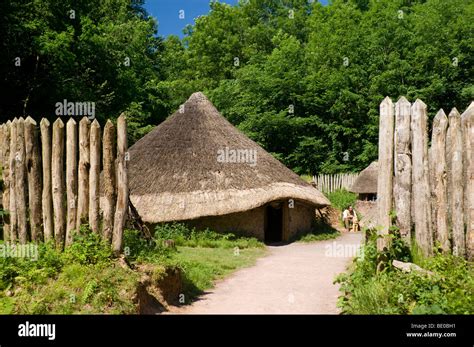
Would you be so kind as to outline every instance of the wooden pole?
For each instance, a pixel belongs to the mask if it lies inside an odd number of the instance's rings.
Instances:
[[[10,201],[9,205],[10,209],[9,211],[10,219],[10,239],[13,243],[18,240],[18,221],[16,209],[16,166],[15,161],[16,156],[17,126],[18,119],[15,117],[11,124],[10,141],[10,154],[9,158],[10,174]]]
[[[39,147],[39,138],[36,121],[33,118],[29,117],[25,120],[25,140],[26,162],[27,173],[28,178],[29,216],[31,231],[31,239],[36,242],[43,241],[42,212],[41,208],[42,202],[41,162]]]
[[[431,214],[429,174],[428,151],[427,128],[427,106],[418,98],[411,108],[412,154],[412,185],[415,232],[415,239],[418,246],[422,251],[425,256],[432,255],[433,242]]]
[[[451,161],[451,171],[448,180],[451,200],[450,202],[452,214],[452,227],[453,249],[453,254],[459,256],[465,256],[466,253],[464,227],[463,206],[464,195],[463,197],[463,186],[464,182],[463,175],[463,160],[462,156],[463,152],[463,144],[461,122],[461,118],[459,113],[454,107],[448,116],[449,120],[449,130],[451,142],[451,150],[450,148],[451,157],[447,159]]]
[[[43,185],[42,194],[42,204],[43,220],[44,238],[45,242],[53,240],[53,219],[52,196],[51,169],[51,161],[52,159],[50,122],[45,118],[43,118],[40,123],[42,150]]]
[[[388,236],[391,223],[390,213],[392,208],[392,194],[393,172],[393,150],[394,128],[394,105],[390,98],[386,97],[380,105],[379,136],[379,166],[377,192],[378,192],[378,223],[380,227],[379,234],[384,237],[377,239],[377,249],[381,251],[389,247],[390,241]]]
[[[123,113],[117,120],[117,200],[115,212],[113,236],[112,243],[112,247],[115,254],[120,253],[122,249],[123,235],[123,230],[126,218],[128,207],[128,181],[127,164],[125,156],[128,147],[127,142],[127,129],[126,118]]]
[[[89,179],[90,157],[90,122],[87,117],[83,117],[79,124],[79,154],[78,189],[77,224],[76,228],[79,232],[81,223],[86,223],[88,218],[89,190]]]
[[[474,101],[461,116],[464,148],[464,180],[465,178],[464,187],[464,213],[466,221],[467,230],[466,231],[466,250],[468,259],[472,261],[474,260]]]
[[[90,165],[89,188],[89,223],[92,230],[97,233],[99,232],[99,204],[100,194],[99,190],[100,188],[99,184],[100,170],[100,144],[101,130],[98,122],[95,118],[91,125],[90,132]]]
[[[103,144],[103,180],[104,193],[103,216],[103,238],[109,242],[111,241],[114,223],[114,215],[116,200],[115,164],[115,127],[111,121],[109,119],[104,127]]]
[[[74,230],[76,229],[77,205],[77,181],[78,183],[77,170],[78,165],[77,162],[78,138],[77,131],[77,122],[72,118],[70,118],[66,125],[66,177],[67,211],[67,221],[65,245],[68,246],[72,243]]]
[[[65,235],[65,228],[66,220],[64,204],[65,189],[64,184],[64,124],[59,117],[53,124],[52,141],[52,188],[53,202],[54,224],[54,234],[56,245],[59,249],[62,249],[64,245]]]
[[[16,207],[18,222],[18,239],[21,244],[26,244],[28,241],[27,206],[26,177],[26,168],[25,161],[26,153],[25,149],[24,124],[24,119],[20,117],[17,123],[17,138],[16,143],[15,166],[15,183]]]
[[[2,140],[3,154],[3,168],[2,173],[4,185],[3,190],[2,201],[4,210],[6,210],[8,214],[3,218],[3,223],[4,239],[7,243],[11,238],[11,229],[9,212],[10,208],[10,143],[11,121],[9,121],[3,125],[3,136]]]
[[[394,166],[394,185],[393,189],[394,205],[397,217],[397,224],[400,230],[401,237],[407,245],[411,246],[411,176],[412,166],[411,162],[410,133],[411,111],[411,105],[405,97],[401,97],[395,105],[395,126],[394,145],[395,149]]]
[[[430,161],[430,171],[432,175],[431,189],[432,195],[433,226],[436,231],[436,237],[441,247],[444,252],[449,252],[451,248],[450,246],[449,233],[447,201],[447,175],[446,152],[446,135],[448,123],[448,119],[441,108],[434,119],[432,135]]]

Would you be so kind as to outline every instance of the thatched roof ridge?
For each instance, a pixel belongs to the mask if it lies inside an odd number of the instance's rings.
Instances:
[[[355,193],[364,194],[373,194],[377,193],[378,169],[378,162],[374,161],[366,168],[362,171],[360,173],[350,190]]]
[[[225,119],[202,93],[194,93],[180,109],[129,149],[130,156],[129,169],[131,199],[144,221],[155,222],[190,219],[206,216],[221,215],[249,210],[274,200],[291,198],[304,201],[314,206],[324,206],[329,204],[328,200],[316,189],[306,182],[241,132]],[[247,162],[224,162],[218,159],[219,155],[234,150],[239,150],[249,154]]]

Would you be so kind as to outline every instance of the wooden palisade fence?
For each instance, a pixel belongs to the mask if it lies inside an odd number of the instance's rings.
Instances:
[[[73,239],[73,233],[78,230],[81,224],[88,223],[93,232],[99,233],[109,242],[116,253],[121,252],[123,230],[128,207],[128,183],[126,159],[127,145],[127,126],[123,113],[118,119],[116,128],[109,119],[105,125],[103,136],[97,119],[91,122],[86,116],[78,124],[73,118],[69,119],[66,124],[59,118],[51,125],[47,119],[42,119],[39,126],[32,118],[16,118],[0,126],[0,162],[3,168],[3,207],[8,212],[4,222],[4,240],[23,243],[30,241],[54,241],[59,248],[70,245]],[[103,191],[103,203],[101,204],[100,191],[102,185]],[[98,218],[103,215],[102,224]],[[101,157],[103,172],[101,176]]]
[[[358,175],[357,173],[340,173],[338,174],[320,174],[316,176],[313,176],[313,181],[317,188],[321,191],[325,193],[330,193],[334,191],[339,189],[343,189],[350,190]]]
[[[431,146],[429,146],[428,121],[427,107],[421,100],[417,100],[412,104],[402,96],[395,105],[387,96],[380,106],[379,153],[378,198],[378,212],[381,235],[388,235],[392,220],[390,213],[393,209],[396,213],[396,223],[402,236],[409,245],[415,242],[425,255],[431,255],[436,244],[444,251],[460,256],[465,256],[472,260],[474,256],[474,103],[472,103],[462,115],[454,108],[447,117],[443,110],[439,110],[433,120]],[[389,245],[389,237],[379,239],[378,248],[381,250]],[[412,229],[415,235],[412,241]]]

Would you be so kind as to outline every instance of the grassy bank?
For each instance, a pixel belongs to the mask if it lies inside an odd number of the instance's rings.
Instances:
[[[340,275],[337,280],[341,285],[342,295],[339,300],[339,306],[345,314],[474,314],[474,270],[473,265],[462,258],[453,256],[436,253],[434,257],[428,258],[421,257],[418,253],[408,250],[402,243],[398,237],[394,235],[392,252],[383,255],[386,260],[384,269],[377,272],[377,259],[380,255],[376,251],[376,237],[372,235],[364,248],[363,256],[356,259],[349,273]],[[405,273],[391,265],[394,259],[415,263],[430,272],[425,273],[413,271],[409,273]]]
[[[183,284],[183,292],[187,303],[213,285],[214,281],[225,276],[239,268],[252,265],[256,259],[266,253],[263,244],[254,239],[241,238],[228,234],[217,234],[210,231],[201,234],[180,224],[157,227],[154,239],[148,241],[139,236],[139,231],[127,230],[124,236],[124,252],[131,267],[124,266],[113,257],[109,246],[101,241],[100,237],[84,228],[80,237],[76,237],[74,244],[63,252],[57,251],[52,244],[39,244],[36,258],[0,257],[0,314],[90,314],[94,313],[123,314],[137,313],[136,292],[141,274],[135,270],[141,265],[154,266],[158,269],[177,266],[182,272]],[[165,239],[172,239],[180,246],[176,248],[165,247],[163,243]]]

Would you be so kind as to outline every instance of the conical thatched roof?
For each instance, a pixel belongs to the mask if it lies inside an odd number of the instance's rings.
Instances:
[[[202,93],[198,92],[191,95],[183,107],[128,149],[130,154],[129,169],[131,200],[144,221],[153,223],[167,221],[193,219],[198,217],[221,215],[249,210],[263,205],[274,200],[291,198],[301,200],[316,206],[329,205],[329,201],[317,190],[303,180],[228,122]],[[256,162],[220,162],[217,155],[227,150],[246,150],[256,154]]]
[[[351,188],[351,192],[362,194],[373,194],[377,193],[378,168],[378,162],[374,160],[368,167],[361,171],[359,175]]]

